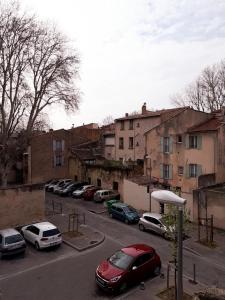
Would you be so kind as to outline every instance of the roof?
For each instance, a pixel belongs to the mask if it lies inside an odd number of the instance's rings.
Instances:
[[[161,216],[163,215],[156,213],[145,212],[144,214],[143,212],[143,216],[147,216],[155,218],[155,219],[159,220],[163,217]]]
[[[49,222],[38,222],[40,223],[31,224],[33,225],[40,229],[40,230],[44,230],[55,229],[56,227],[56,226]]]
[[[145,244],[133,244],[135,245],[131,245],[121,249],[123,252],[131,256],[135,256],[134,257],[138,256],[147,252],[151,252],[155,250],[151,247]]]
[[[1,230],[0,229],[0,234],[5,237],[17,234],[19,234],[19,232],[13,228],[9,228]]]
[[[212,118],[201,123],[197,125],[193,126],[188,129],[188,132],[202,132],[215,131],[220,127],[222,123],[217,118],[213,117]]]
[[[185,109],[187,109],[187,107],[181,107],[179,108],[165,109],[154,111],[148,111],[144,114],[129,115],[121,118],[115,119],[115,121],[129,120],[134,119],[140,119],[154,117],[160,117],[164,119],[161,121],[164,121],[172,117],[181,111],[182,111]]]

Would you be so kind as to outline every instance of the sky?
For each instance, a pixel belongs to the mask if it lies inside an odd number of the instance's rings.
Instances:
[[[73,125],[77,126],[90,123],[97,123],[101,124],[106,117],[111,116],[115,119],[123,116],[127,113],[141,110],[141,106],[146,102],[147,108],[155,110],[174,107],[170,99],[174,94],[182,92],[188,84],[194,81],[204,68],[225,59],[225,0],[62,0],[21,0],[22,7],[31,12],[37,14],[41,20],[53,22],[57,25],[59,30],[67,35],[78,52],[81,61],[79,85],[81,93],[81,100],[79,111],[69,115],[65,113],[62,108],[54,107],[48,112],[52,128],[57,129],[63,128],[68,129]]]

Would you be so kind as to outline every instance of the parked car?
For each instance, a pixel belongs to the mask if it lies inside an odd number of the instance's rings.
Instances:
[[[119,193],[112,190],[101,190],[97,191],[94,195],[94,201],[97,202],[102,202],[113,199],[120,199],[120,195]]]
[[[137,223],[139,220],[139,216],[137,211],[131,206],[127,204],[121,202],[117,202],[112,204],[109,212],[111,217],[123,221],[128,224],[129,223]]]
[[[100,188],[98,187],[95,187],[91,188],[87,190],[83,193],[83,199],[86,200],[93,200],[94,195],[96,191],[100,190]]]
[[[59,194],[62,196],[71,196],[73,192],[74,191],[79,188],[83,186],[89,184],[86,182],[74,182],[76,183],[72,183],[60,191]]]
[[[121,292],[125,291],[128,287],[132,285],[140,282],[148,276],[152,274],[155,275],[159,275],[161,268],[161,261],[159,256],[153,248],[147,245],[143,244],[136,244],[134,245],[128,246],[116,252],[110,257],[106,260],[102,261],[99,265],[96,270],[95,277],[97,285],[104,290],[114,292]]]
[[[55,181],[55,179],[50,179],[52,180],[49,180],[45,183],[44,188],[46,190],[47,190],[50,184],[54,182],[52,181]]]
[[[83,197],[83,193],[89,189],[95,186],[93,185],[85,185],[77,189],[72,193],[72,197],[76,198],[80,198],[78,197],[82,198]]]
[[[46,188],[46,191],[51,192],[53,191],[54,186],[58,184],[59,182],[59,180],[54,180],[48,184]]]
[[[38,250],[49,247],[59,245],[62,243],[62,237],[60,232],[56,226],[49,222],[41,222],[22,227],[21,232],[26,240],[33,244],[36,248]]]
[[[26,245],[25,241],[22,235],[16,230],[12,228],[8,228],[6,229],[0,230],[0,256],[2,257],[16,254],[21,253],[25,253]]]
[[[147,212],[145,214],[144,212],[139,221],[139,229],[142,231],[148,230],[153,231],[158,234],[162,235],[164,237],[168,238],[169,233],[168,230],[168,229],[163,222],[162,215],[157,213],[153,213]]]
[[[72,181],[72,179],[61,179],[57,184],[53,186],[53,190],[52,190],[54,194],[56,191],[57,191],[67,183],[73,182]]]
[[[74,183],[73,181],[66,181],[66,182],[60,185],[57,185],[54,189],[54,193],[56,194],[60,194],[62,191],[63,190],[68,186]]]

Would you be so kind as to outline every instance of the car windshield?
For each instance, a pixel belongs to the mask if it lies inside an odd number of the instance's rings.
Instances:
[[[5,244],[11,244],[19,242],[23,240],[23,238],[20,234],[16,234],[14,235],[5,237]]]
[[[129,266],[131,263],[133,259],[133,257],[126,254],[122,251],[118,251],[113,255],[109,258],[109,261],[112,265],[124,270],[126,270]]]
[[[55,229],[47,230],[43,232],[43,237],[48,237],[56,235],[60,233],[58,229],[56,227]]]
[[[136,213],[136,211],[133,207],[129,206],[125,207],[124,206],[124,211],[127,213]]]

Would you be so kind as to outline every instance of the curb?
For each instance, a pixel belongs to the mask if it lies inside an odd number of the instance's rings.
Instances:
[[[97,242],[93,244],[87,245],[89,246],[81,247],[75,246],[74,244],[66,240],[63,240],[63,244],[64,243],[69,246],[80,252],[93,248],[99,245],[104,242],[105,238],[105,235],[102,233],[98,231],[98,233],[102,236],[100,240]]]

